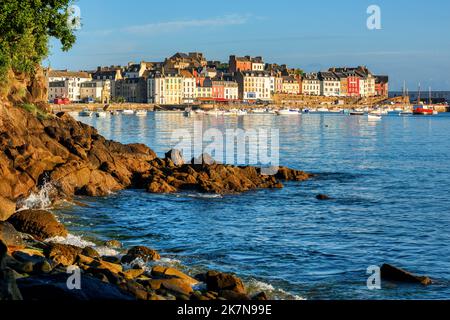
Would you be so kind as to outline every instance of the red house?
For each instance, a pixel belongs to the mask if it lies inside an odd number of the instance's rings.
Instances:
[[[389,88],[388,84],[389,80],[388,76],[375,76],[375,91],[377,96],[380,96],[387,97],[389,92]]]
[[[347,81],[348,86],[347,89],[347,96],[353,96],[351,97],[359,96],[360,94],[360,77],[355,74],[348,74]]]

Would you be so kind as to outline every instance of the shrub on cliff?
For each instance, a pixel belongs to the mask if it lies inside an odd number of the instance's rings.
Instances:
[[[49,38],[53,37],[60,40],[63,51],[70,50],[76,39],[68,21],[69,17],[69,9],[73,1],[71,0],[31,0],[27,1],[17,0],[5,0],[0,2],[0,81],[4,83],[7,79],[8,70],[12,70],[16,73],[34,74],[35,69],[48,54],[48,46]]]

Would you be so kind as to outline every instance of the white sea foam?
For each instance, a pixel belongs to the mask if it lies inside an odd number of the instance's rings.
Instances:
[[[206,194],[198,193],[194,193],[192,194],[188,194],[185,196],[193,198],[212,199],[223,198],[223,196],[219,194]]]
[[[31,193],[27,198],[22,200],[18,202],[18,206],[19,210],[40,209],[40,210],[47,209],[51,208],[52,203],[50,195],[55,189],[52,184],[47,182],[40,189],[37,193]]]
[[[249,290],[250,295],[259,293],[263,291],[272,299],[279,300],[306,300],[306,298],[288,292],[280,288],[276,288],[272,285],[255,279],[251,279],[247,284],[248,292]]]
[[[63,244],[76,246],[81,248],[90,247],[95,247],[95,244],[92,242],[84,240],[81,236],[74,235],[70,234],[69,233],[67,237],[55,237],[47,239],[46,242]]]
[[[46,242],[64,244],[76,246],[81,248],[90,247],[94,248],[101,256],[117,256],[120,254],[117,250],[104,246],[97,246],[95,243],[85,240],[80,236],[74,235],[69,233],[67,237],[54,237],[46,240]]]

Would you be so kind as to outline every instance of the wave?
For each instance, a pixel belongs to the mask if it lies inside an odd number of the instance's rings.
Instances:
[[[270,299],[277,300],[308,300],[301,296],[290,293],[280,288],[276,288],[272,285],[255,279],[250,279],[246,284],[246,286],[250,295],[254,295],[259,293],[264,292],[268,295]]]
[[[81,248],[90,247],[94,248],[101,256],[117,256],[121,254],[118,251],[108,247],[104,246],[99,246],[92,242],[85,240],[80,236],[74,235],[69,233],[67,237],[54,237],[46,240],[46,242],[51,243],[56,243],[76,246]]]
[[[41,210],[50,209],[52,205],[51,194],[55,192],[54,186],[51,183],[47,182],[39,189],[38,193],[32,193],[25,199],[19,201],[18,204],[19,211],[24,210]]]
[[[189,193],[184,195],[185,196],[192,198],[209,199],[212,199],[223,198],[223,196],[219,194],[211,194],[193,193]]]

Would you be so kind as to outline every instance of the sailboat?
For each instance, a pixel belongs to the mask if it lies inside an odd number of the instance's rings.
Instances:
[[[433,115],[433,110],[431,106],[431,87],[429,90],[429,105],[422,104],[421,102],[420,95],[421,97],[420,84],[419,82],[419,88],[417,106],[416,104],[413,108],[413,114],[416,115]]]

